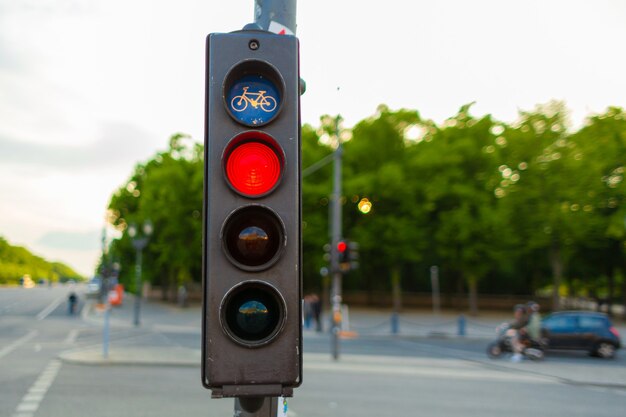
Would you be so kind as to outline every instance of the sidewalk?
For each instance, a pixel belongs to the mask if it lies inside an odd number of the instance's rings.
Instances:
[[[626,388],[626,368],[623,349],[615,361],[578,361],[574,356],[570,361],[553,361],[511,363],[504,360],[489,360],[481,349],[472,351],[454,348],[465,342],[482,346],[495,336],[494,328],[508,317],[501,314],[485,314],[477,318],[465,318],[465,336],[459,336],[459,315],[450,313],[437,316],[426,312],[408,312],[401,315],[398,324],[398,334],[392,334],[391,317],[388,311],[353,309],[349,315],[350,331],[356,331],[361,338],[398,338],[410,340],[420,349],[428,349],[455,360],[462,360],[478,363],[488,368],[556,379],[564,383],[620,388]],[[123,306],[112,309],[109,323],[111,332],[124,332],[124,337],[109,343],[108,357],[104,358],[102,343],[94,344],[63,352],[59,356],[61,360],[67,363],[89,365],[127,365],[200,367],[201,359],[200,348],[195,349],[179,345],[170,337],[164,335],[174,333],[197,337],[201,331],[201,308],[197,306],[184,308],[152,302],[141,302],[141,327],[133,327],[133,297],[127,297]],[[96,328],[102,329],[104,321],[104,311],[96,310],[94,302],[89,302],[83,310],[82,319]],[[305,368],[323,363],[331,367],[333,362],[329,355],[304,354]],[[306,330],[303,338],[328,337],[325,333],[321,334]],[[431,341],[447,339],[451,343],[443,342],[444,346],[437,346]],[[344,355],[358,361],[368,359],[358,355]],[[620,329],[622,335],[626,334],[626,329]]]

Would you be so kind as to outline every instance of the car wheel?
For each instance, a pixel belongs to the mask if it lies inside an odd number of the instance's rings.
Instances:
[[[612,343],[608,342],[600,342],[596,347],[593,353],[597,356],[602,358],[609,359],[614,357],[615,355],[616,349],[614,345]]]

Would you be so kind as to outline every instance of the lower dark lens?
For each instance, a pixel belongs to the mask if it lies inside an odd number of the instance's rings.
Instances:
[[[248,284],[228,295],[225,301],[224,318],[227,330],[236,340],[245,344],[258,344],[270,340],[272,336],[278,332],[284,315],[282,306],[272,288],[261,284]]]
[[[245,269],[260,269],[269,265],[272,260],[276,259],[284,239],[284,234],[281,222],[273,212],[263,207],[257,206],[248,206],[233,213],[226,221],[223,232],[224,248],[231,259],[237,264]]]

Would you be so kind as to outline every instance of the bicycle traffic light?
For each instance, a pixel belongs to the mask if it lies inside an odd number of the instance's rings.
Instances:
[[[301,219],[299,77],[298,42],[295,37],[258,31],[241,31],[227,34],[210,34],[207,40],[204,219],[203,278],[203,323],[202,374],[203,385],[212,390],[213,397],[258,397],[289,396],[302,380],[301,275]]]

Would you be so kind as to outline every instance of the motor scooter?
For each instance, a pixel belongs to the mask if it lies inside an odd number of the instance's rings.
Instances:
[[[488,345],[486,351],[488,356],[493,359],[501,357],[508,354],[513,354],[512,337],[506,334],[510,327],[508,323],[504,323],[496,328],[497,339]],[[520,341],[524,346],[521,352],[523,356],[532,360],[542,360],[545,356],[545,352],[548,342],[546,338],[543,337],[538,340],[527,338],[522,338]]]

